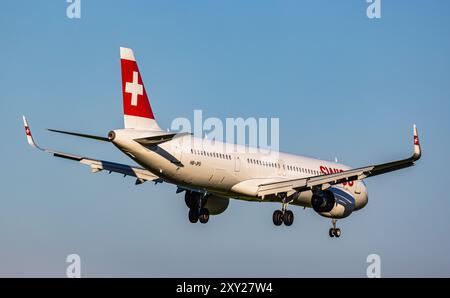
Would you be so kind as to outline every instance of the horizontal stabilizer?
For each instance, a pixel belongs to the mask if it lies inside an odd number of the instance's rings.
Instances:
[[[52,129],[48,129],[49,131],[58,133],[71,135],[86,138],[88,138],[101,141],[110,142],[110,140],[106,137],[104,137],[92,135],[80,133],[65,131]]]

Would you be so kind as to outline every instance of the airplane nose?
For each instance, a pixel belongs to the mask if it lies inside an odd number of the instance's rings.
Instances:
[[[359,210],[363,208],[367,205],[368,201],[368,195],[367,188],[364,182],[363,181],[359,181],[356,183],[360,184],[357,186],[360,188],[360,192],[356,197],[356,203],[355,210]]]
[[[363,183],[364,187],[363,190],[361,195],[362,195],[361,205],[359,209],[361,209],[367,205],[368,201],[368,195],[367,188]]]

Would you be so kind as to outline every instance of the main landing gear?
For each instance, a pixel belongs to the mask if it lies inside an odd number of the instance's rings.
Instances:
[[[204,208],[200,208],[200,210],[199,210],[196,208],[192,208],[190,209],[189,210],[188,217],[190,222],[192,223],[196,223],[199,221],[204,224],[208,222],[209,220],[210,215],[208,209]]]
[[[199,221],[204,224],[209,221],[210,214],[208,209],[204,207],[206,203],[206,197],[201,193],[196,192],[186,191],[185,198],[185,202],[189,209],[188,218],[191,223],[196,223]]]
[[[329,235],[330,237],[334,237],[339,238],[341,235],[341,230],[338,228],[336,228],[336,224],[337,220],[336,219],[332,219],[332,223],[333,227],[329,229]]]
[[[293,223],[294,219],[294,215],[292,211],[288,210],[287,209],[287,204],[283,203],[282,210],[275,210],[273,214],[273,223],[277,226],[279,226],[284,223],[287,226],[291,226]]]

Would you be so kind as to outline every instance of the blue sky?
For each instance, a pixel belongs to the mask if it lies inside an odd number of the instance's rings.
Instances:
[[[381,255],[382,276],[450,276],[450,261],[448,176],[450,143],[450,22],[448,1],[402,1],[382,0],[382,19],[372,21],[366,17],[366,1],[82,1],[80,20],[66,18],[66,0],[47,1],[3,1],[0,13],[1,66],[0,77],[0,117],[2,126],[0,208],[0,276],[65,276],[67,254],[78,253],[82,260],[82,276],[217,277],[246,277],[365,276],[367,255],[374,253]],[[27,114],[36,139],[44,146],[97,158],[130,163],[128,159],[108,144],[52,134],[44,130],[50,127],[104,135],[111,129],[122,127],[122,114],[119,46],[132,47],[135,51],[154,112],[161,126],[167,128],[175,117],[193,117],[193,109],[202,109],[205,117],[280,117],[280,150],[340,161],[355,167],[409,156],[412,149],[412,124],[417,122],[424,152],[422,160],[414,168],[368,179],[369,203],[366,208],[337,223],[344,235],[338,240],[327,237],[330,221],[309,210],[294,208],[296,221],[290,228],[273,226],[271,216],[278,205],[232,201],[228,210],[205,225],[188,223],[183,197],[175,193],[175,186],[146,184],[136,187],[133,179],[102,173],[92,175],[87,167],[40,153],[27,146],[21,122],[21,114]]]

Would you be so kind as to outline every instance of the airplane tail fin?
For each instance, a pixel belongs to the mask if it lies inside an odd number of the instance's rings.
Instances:
[[[122,85],[124,116],[124,127],[127,128],[145,130],[161,130],[156,121],[148,99],[147,93],[132,49],[120,47],[120,51],[121,65]]]

